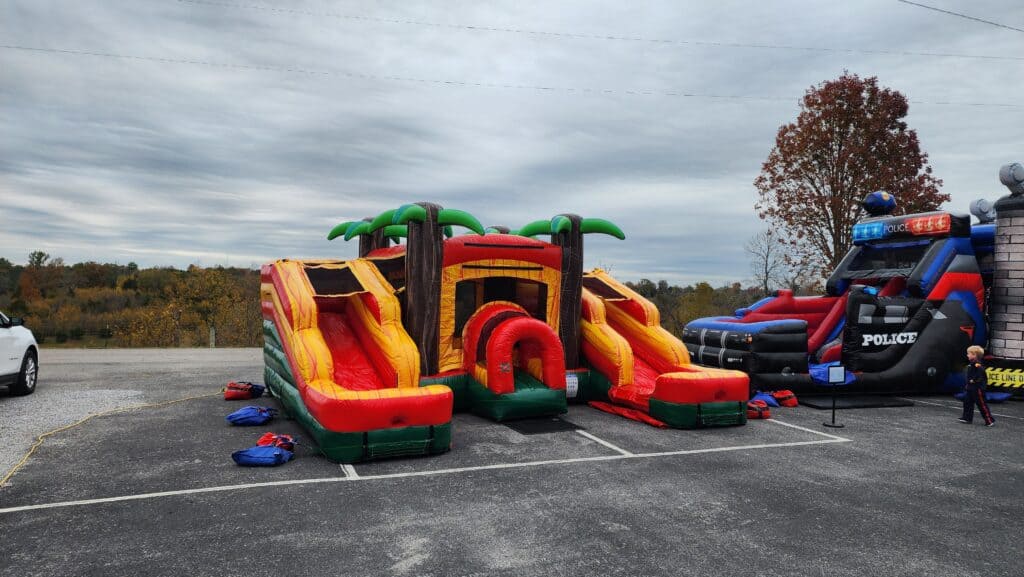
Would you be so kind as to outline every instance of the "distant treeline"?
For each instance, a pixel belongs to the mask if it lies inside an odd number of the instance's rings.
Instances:
[[[38,251],[31,254],[27,265],[17,265],[0,257],[0,309],[9,315],[23,317],[40,342],[71,346],[163,347],[205,347],[210,345],[210,328],[214,328],[216,346],[262,346],[261,314],[259,303],[259,272],[251,269],[191,266],[186,270],[167,268],[140,269],[134,262],[126,265],[90,262],[67,265],[60,259]],[[684,287],[644,279],[626,284],[654,303],[661,313],[662,326],[678,336],[687,322],[698,317],[732,314],[734,310],[752,303],[764,295],[759,289],[742,287],[739,282],[717,288],[703,282]]]
[[[262,342],[259,300],[259,272],[251,269],[191,266],[186,270],[167,268],[140,269],[134,262],[126,265],[89,262],[66,265],[62,259],[37,251],[30,254],[27,266],[16,265],[0,257],[0,309],[10,316],[24,317],[26,324],[43,343],[65,343],[83,346],[154,347],[209,347],[212,326],[217,346],[260,346]]]
[[[700,282],[694,285],[683,287],[669,285],[667,281],[661,280],[656,283],[647,279],[643,279],[638,282],[626,282],[628,286],[657,306],[661,316],[661,324],[667,330],[677,336],[681,336],[684,326],[693,319],[710,316],[731,315],[739,308],[746,307],[765,295],[760,288],[742,287],[739,282],[716,288],[705,282]]]

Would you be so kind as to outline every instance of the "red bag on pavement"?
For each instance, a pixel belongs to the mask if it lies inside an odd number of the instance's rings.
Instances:
[[[257,446],[272,446],[284,449],[293,452],[296,441],[291,435],[283,434],[276,434],[272,432],[267,432],[258,439],[256,443]]]
[[[781,390],[772,392],[772,396],[778,401],[781,406],[788,407],[794,407],[798,406],[798,400],[794,393],[790,390]]]
[[[754,400],[747,403],[747,419],[767,419],[771,418],[770,409],[765,401],[758,400]]]
[[[245,400],[258,398],[263,394],[265,387],[256,383],[241,381],[237,382],[233,381],[228,383],[224,391],[224,400]]]

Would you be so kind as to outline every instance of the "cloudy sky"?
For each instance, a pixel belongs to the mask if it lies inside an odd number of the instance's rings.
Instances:
[[[609,268],[618,278],[720,283],[750,278],[743,242],[764,227],[753,212],[755,179],[781,125],[795,119],[805,89],[849,70],[905,93],[912,102],[909,117],[954,208],[965,212],[970,199],[1003,195],[996,172],[1003,163],[1024,159],[1024,7],[1018,0],[921,0],[924,4],[1001,24],[997,26],[893,0],[838,2],[799,0],[484,2],[190,0],[14,0],[0,7],[0,254],[22,264],[30,251],[40,249],[71,262],[87,260],[155,265],[253,266],[280,257],[353,257],[355,245],[324,239],[333,225],[423,199],[475,213],[485,225],[516,226],[565,211],[614,220],[627,232],[627,242],[599,236],[587,239],[587,265]]]

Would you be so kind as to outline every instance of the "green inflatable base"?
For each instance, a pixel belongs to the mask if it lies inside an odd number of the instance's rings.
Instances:
[[[454,394],[454,411],[468,411],[474,414],[497,421],[554,415],[567,412],[567,401],[565,391],[550,389],[527,373],[516,371],[515,376],[515,392],[506,394],[495,394],[467,374],[463,373],[425,378],[421,379],[420,386],[440,384],[450,387]],[[585,382],[586,373],[579,378],[581,385]]]
[[[693,404],[685,404],[671,403],[651,398],[649,405],[649,413],[652,417],[661,421],[674,428],[685,429],[708,427],[745,425],[746,421],[746,402],[742,401],[732,402],[717,402]]]
[[[473,379],[469,379],[466,388],[470,402],[470,409],[474,414],[500,422],[505,420],[562,414],[568,411],[565,391],[551,389],[528,374],[517,371],[515,375],[515,392],[504,394],[496,394]]]
[[[576,398],[572,400],[577,403],[585,404],[591,401],[608,402],[609,398],[608,393],[612,386],[611,382],[605,375],[594,369],[587,371],[580,371],[578,375],[579,391]]]
[[[466,373],[458,373],[444,376],[421,377],[419,385],[421,387],[438,384],[447,386],[453,391],[453,412],[469,411],[471,407],[470,399],[466,389],[471,378]]]

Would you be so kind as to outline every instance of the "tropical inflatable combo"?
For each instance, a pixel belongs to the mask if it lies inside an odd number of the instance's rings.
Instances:
[[[660,426],[694,428],[745,424],[750,377],[732,367],[701,367],[692,363],[686,344],[661,328],[659,311],[651,303],[601,270],[583,272],[584,235],[598,233],[624,239],[621,229],[609,221],[564,214],[517,228],[484,227],[470,213],[419,202],[383,212],[374,218],[340,223],[327,237],[358,241],[358,258],[347,260],[278,260],[261,268],[261,300],[265,339],[265,378],[271,391],[312,436],[328,458],[344,463],[385,457],[442,453],[450,448],[452,412],[464,410],[495,421],[561,414],[569,403],[589,403],[596,408]],[[469,231],[454,236],[453,226]]]

